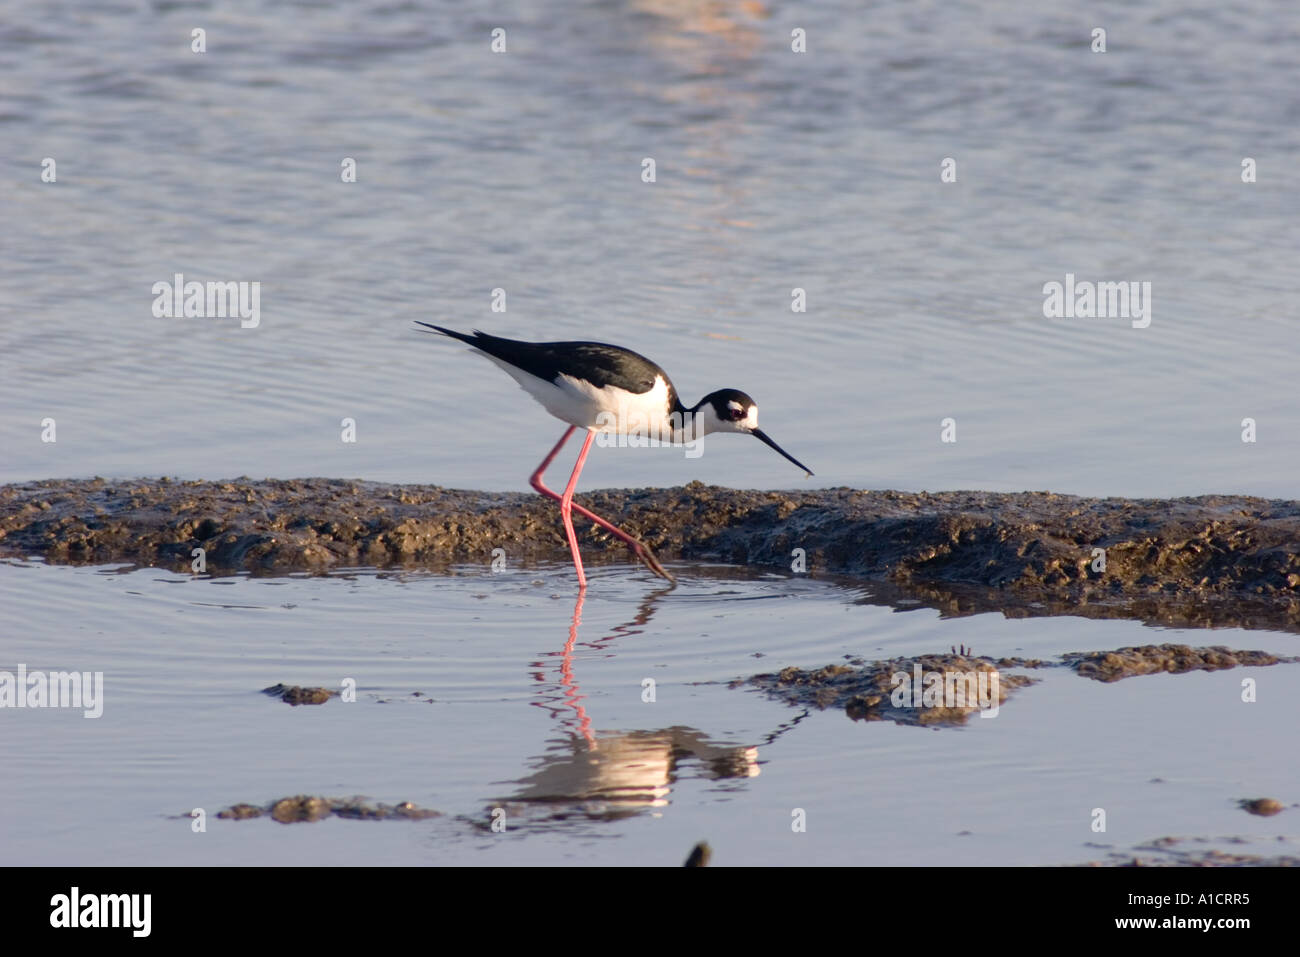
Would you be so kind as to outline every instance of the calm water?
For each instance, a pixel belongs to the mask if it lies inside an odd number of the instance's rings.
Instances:
[[[761,402],[764,426],[827,485],[1154,495],[1236,492],[1296,497],[1300,408],[1296,403],[1300,102],[1293,71],[1300,24],[1272,3],[1064,3],[832,3],[744,5],[642,2],[520,3],[487,15],[454,3],[51,3],[9,4],[0,20],[0,217],[0,482],[54,476],[346,476],[516,490],[560,430],[499,371],[455,345],[412,331],[413,318],[536,338],[596,338],[625,343],[666,365],[688,402],[718,386],[742,387]],[[583,475],[583,487],[709,481],[749,487],[790,487],[801,475],[758,443],[719,437],[700,460],[670,450],[603,452]],[[262,282],[261,326],[242,330],[236,320],[153,318],[151,285],[180,273],[193,280]],[[1152,282],[1153,320],[1044,319],[1042,286],[1070,272],[1085,280]],[[1092,27],[1108,29],[1108,53],[1089,52]],[[790,53],[791,29],[807,30],[809,53]],[[358,183],[339,181],[343,157],[358,161]],[[957,160],[957,183],[939,182],[942,158]],[[207,29],[207,53],[190,52],[192,28]],[[957,420],[957,443],[940,443],[942,418]],[[1241,183],[1240,161],[1255,158],[1259,182]],[[495,26],[507,29],[507,53],[488,50]],[[657,183],[640,182],[642,158],[657,160]],[[56,159],[57,183],[40,182],[42,158]],[[791,313],[792,288],[806,289],[808,312]],[[357,442],[339,441],[343,417],[357,420]],[[44,418],[55,418],[58,443],[39,441]],[[1257,443],[1240,441],[1244,417],[1257,420]],[[492,289],[506,289],[506,313],[491,312]]]
[[[67,476],[334,476],[516,490],[562,429],[490,364],[412,328],[414,318],[534,339],[593,338],[627,344],[666,365],[687,402],[724,385],[754,394],[770,434],[818,473],[809,484],[1156,496],[1223,492],[1298,497],[1297,353],[1300,103],[1293,72],[1300,24],[1271,3],[944,3],[713,4],[641,2],[518,3],[501,12],[425,3],[0,3],[0,482]],[[1291,741],[1300,669],[1259,669],[1260,702],[1239,703],[1240,672],[1147,678],[1103,686],[1051,671],[991,720],[940,733],[799,712],[724,683],[756,671],[973,645],[979,653],[1047,655],[1168,639],[1295,652],[1294,635],[1154,631],[1129,622],[896,614],[835,583],[695,566],[668,596],[628,565],[598,567],[568,659],[574,588],[563,566],[488,574],[206,580],[151,570],[72,569],[17,562],[0,567],[0,664],[105,671],[106,713],[9,712],[0,731],[14,773],[0,776],[0,856],[13,863],[677,862],[703,837],[722,863],[1066,863],[1168,834],[1296,837],[1293,824],[1244,816],[1234,798],[1300,794]],[[675,450],[597,450],[579,487],[711,482],[742,487],[795,487],[800,473],[755,441],[718,437],[694,460]],[[303,793],[415,802],[447,813],[434,822],[215,823],[203,837],[170,815]],[[1082,280],[1152,282],[1152,321],[1043,318],[1043,285],[1069,273]],[[152,285],[178,273],[197,281],[261,282],[261,320],[154,318]],[[359,702],[292,709],[256,693],[273,682],[336,685],[355,677]],[[500,803],[522,807],[505,837],[477,829]],[[1108,835],[1087,830],[1096,806],[1110,810]],[[1093,27],[1107,28],[1109,53],[1088,51]],[[508,53],[489,52],[492,28],[506,28]],[[792,29],[807,30],[808,54],[789,52]],[[789,832],[796,807],[809,811],[808,834]],[[1241,183],[1242,157],[1257,160],[1258,183]],[[943,418],[956,419],[957,443],[939,442]],[[344,157],[357,160],[358,182],[339,181]],[[957,182],[939,182],[944,157],[957,160]],[[190,52],[193,28],[206,29],[207,53]],[[807,313],[790,311],[795,286],[807,291]],[[341,419],[355,419],[357,442],[340,441]],[[1258,442],[1240,441],[1245,417],[1256,419]],[[657,679],[657,702],[640,700],[645,677]],[[641,182],[643,158],[655,158],[657,182]],[[569,795],[557,813],[535,797]]]
[[[23,772],[0,776],[0,847],[9,863],[543,863],[680,864],[695,841],[709,839],[719,864],[1056,864],[1089,861],[1165,835],[1248,839],[1216,845],[1239,853],[1294,853],[1299,835],[1288,816],[1255,819],[1235,807],[1236,798],[1300,794],[1300,769],[1292,759],[1300,668],[1288,666],[1132,679],[1106,686],[1051,669],[1004,704],[997,717],[942,731],[851,721],[840,711],[806,713],[725,683],[761,671],[837,663],[846,655],[881,657],[936,652],[962,641],[984,655],[1041,654],[1163,640],[1213,642],[1294,654],[1296,637],[1262,632],[1153,630],[1128,622],[1061,618],[1012,621],[993,614],[945,621],[928,609],[899,614],[832,583],[687,566],[675,592],[617,565],[597,567],[569,650],[575,595],[564,567],[441,576],[346,573],[325,578],[201,579],[150,569],[131,571],[0,563],[0,598],[25,629],[4,641],[5,668],[103,670],[104,714],[94,721],[64,709],[4,712],[5,762]],[[210,822],[207,834],[194,835],[182,813],[302,794],[412,802],[447,815],[434,821]],[[337,687],[345,677],[357,681],[357,702],[293,708],[257,692],[276,682]],[[1260,683],[1257,703],[1240,703],[1240,681],[1248,675]],[[508,808],[505,834],[482,830],[498,805]],[[1098,806],[1107,810],[1108,832],[1092,834],[1089,814]],[[791,813],[806,811],[807,833],[791,833]],[[647,677],[655,681],[655,702],[642,700]]]

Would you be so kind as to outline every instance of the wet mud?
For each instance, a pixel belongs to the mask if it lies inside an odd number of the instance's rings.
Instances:
[[[1237,853],[1200,846],[1209,843],[1250,843],[1244,838],[1216,838],[1201,837],[1189,838],[1165,837],[1154,840],[1125,852],[1111,852],[1105,860],[1089,862],[1080,866],[1107,867],[1300,867],[1300,854],[1271,854]],[[1279,837],[1278,842],[1286,842],[1292,850],[1295,843]]]
[[[409,802],[392,805],[367,803],[358,798],[338,799],[300,795],[281,799],[266,805],[236,804],[217,813],[219,819],[238,820],[268,817],[280,823],[314,822],[333,816],[354,819],[374,820],[395,819],[420,820],[442,816],[438,811],[420,808]]]
[[[772,697],[797,707],[843,710],[854,721],[890,720],[897,724],[938,727],[963,725],[972,713],[982,710],[991,714],[1008,700],[1008,692],[1036,683],[1038,679],[1009,673],[1009,669],[1071,668],[1080,676],[1107,683],[1142,675],[1224,669],[1300,662],[1300,657],[1275,656],[1265,652],[1233,650],[1225,647],[1197,648],[1174,643],[1061,655],[1059,660],[977,657],[964,648],[946,654],[905,657],[869,662],[857,658],[810,671],[791,666],[779,672],[759,674],[732,682],[730,687],[756,687]]]
[[[1006,703],[1008,691],[1034,683],[1037,679],[1022,675],[1003,674],[990,660],[955,653],[947,655],[926,655],[828,666],[808,672],[791,666],[777,673],[761,674],[732,684],[732,688],[750,684],[791,705],[827,709],[843,709],[852,720],[871,721],[890,720],[897,724],[921,726],[952,726],[965,724],[969,715],[982,709],[989,711]],[[926,688],[934,692],[926,698]]]
[[[339,693],[320,687],[309,688],[298,686],[287,686],[283,684],[277,684],[261,690],[263,694],[278,698],[282,701],[293,706],[306,705],[321,705]]]
[[[703,867],[708,866],[712,857],[712,850],[710,845],[706,842],[699,842],[692,850],[683,864],[684,867]]]
[[[1220,646],[1208,648],[1195,648],[1185,645],[1166,644],[1122,648],[1118,650],[1068,654],[1063,657],[1065,665],[1072,668],[1081,676],[1104,682],[1112,682],[1133,676],[1162,673],[1180,674],[1195,671],[1216,671],[1242,666],[1269,666],[1284,662],[1296,662],[1295,658],[1281,657],[1260,651],[1239,651]]]
[[[1228,496],[1169,499],[1092,499],[1038,492],[1011,493],[866,491],[843,488],[802,492],[744,491],[694,484],[676,488],[596,491],[577,496],[582,503],[640,538],[664,560],[720,561],[797,573],[845,575],[881,584],[882,591],[956,616],[994,610],[1017,616],[1060,614],[1135,618],[1162,625],[1254,627],[1300,631],[1300,502]],[[199,548],[208,573],[318,571],[357,566],[447,568],[454,564],[493,562],[495,548],[508,564],[566,559],[567,551],[555,504],[531,494],[483,492],[333,479],[177,481],[164,478],[122,481],[54,480],[0,486],[0,555],[62,563],[129,563],[192,570]],[[588,560],[632,560],[625,547],[582,521],[580,539]]]
[[[1257,798],[1253,799],[1241,799],[1238,806],[1252,814],[1259,816],[1272,816],[1282,812],[1285,808],[1281,802],[1272,798]]]

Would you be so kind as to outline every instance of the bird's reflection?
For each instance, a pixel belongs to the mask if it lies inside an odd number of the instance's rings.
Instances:
[[[533,704],[555,714],[566,732],[564,741],[537,759],[534,772],[516,781],[517,791],[497,801],[517,824],[520,817],[535,823],[564,821],[572,818],[604,820],[624,817],[666,806],[681,762],[697,761],[705,776],[714,779],[755,777],[759,772],[757,747],[717,743],[696,729],[681,726],[625,732],[595,730],[573,667],[586,590],[579,590],[566,640],[557,666],[535,662],[533,676],[543,686]],[[672,586],[655,590],[640,603],[636,615],[600,638],[582,644],[595,649],[617,638],[638,634],[651,619],[657,602]]]
[[[580,694],[574,671],[574,655],[585,597],[585,589],[580,589],[577,595],[566,643],[558,656],[560,660],[558,685],[547,679],[545,662],[536,662],[533,676],[536,681],[556,687],[556,692],[542,691],[532,704],[549,710],[573,731],[582,735],[593,749],[597,746],[597,740],[591,729],[591,722],[582,703],[584,696]],[[653,616],[656,602],[675,587],[669,585],[651,592],[639,605],[637,612],[632,619],[611,629],[610,633],[594,641],[584,643],[587,647],[595,648],[616,638],[638,634]],[[571,709],[573,713],[567,714],[565,709]]]

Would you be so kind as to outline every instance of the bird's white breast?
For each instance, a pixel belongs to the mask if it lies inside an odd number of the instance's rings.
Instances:
[[[612,386],[596,387],[592,383],[563,374],[554,382],[543,380],[492,356],[488,355],[491,360],[510,375],[553,416],[572,425],[598,432],[611,432],[625,434],[630,430],[670,432],[668,418],[669,388],[663,377],[657,376],[653,387],[645,393],[637,394]]]

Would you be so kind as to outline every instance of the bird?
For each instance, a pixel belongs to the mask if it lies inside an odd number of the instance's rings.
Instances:
[[[708,394],[692,407],[685,407],[665,370],[644,356],[620,346],[588,341],[529,342],[496,336],[476,330],[468,334],[416,319],[416,324],[466,344],[501,368],[552,415],[569,426],[529,478],[532,489],[558,502],[580,589],[588,587],[571,515],[575,511],[623,541],[652,572],[670,581],[675,580],[645,544],[573,500],[574,489],[596,433],[639,434],[677,444],[694,442],[706,434],[727,432],[753,435],[812,477],[813,473],[759,429],[757,404],[747,393],[734,389],[721,389]],[[543,483],[544,473],[574,432],[582,428],[588,432],[564,492],[558,494]]]

